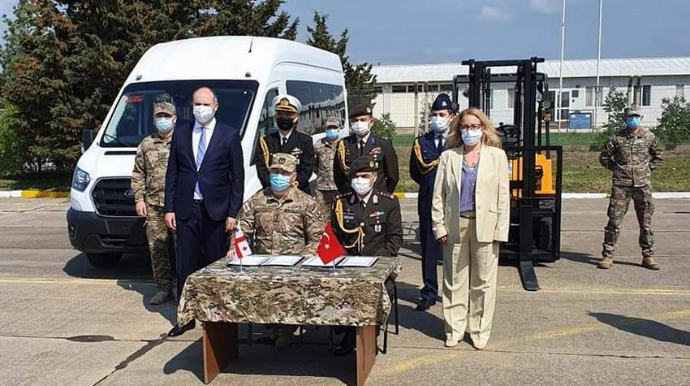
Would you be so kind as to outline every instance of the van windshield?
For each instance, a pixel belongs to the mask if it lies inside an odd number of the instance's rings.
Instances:
[[[216,119],[233,127],[240,130],[241,137],[246,130],[246,125],[258,85],[255,81],[236,80],[232,81],[216,81],[195,80],[191,81],[174,81],[139,83],[127,86],[119,100],[99,144],[104,147],[137,147],[143,138],[156,132],[153,114],[153,104],[157,102],[172,102],[176,108],[177,126],[189,125],[194,122],[192,99],[193,92],[200,87],[208,87],[212,89],[218,98],[219,106],[216,115]]]

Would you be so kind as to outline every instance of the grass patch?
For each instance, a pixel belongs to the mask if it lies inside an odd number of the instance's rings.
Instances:
[[[46,172],[39,174],[28,174],[24,175],[0,178],[0,190],[33,190],[70,191],[72,176],[72,171],[62,171],[60,172]]]

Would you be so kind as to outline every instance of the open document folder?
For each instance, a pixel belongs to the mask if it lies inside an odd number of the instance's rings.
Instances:
[[[258,266],[267,261],[272,256],[266,255],[249,255],[242,258],[241,261],[235,256],[232,261],[229,262],[229,265],[238,266],[240,265],[245,266]]]
[[[359,256],[348,256],[343,259],[336,265],[339,267],[370,267],[374,265],[378,259],[377,257]]]
[[[344,256],[335,259],[334,262],[331,262],[327,264],[324,264],[319,256],[314,256],[307,258],[302,264],[302,266],[313,267],[332,267],[334,263],[337,265],[341,260],[345,258]]]

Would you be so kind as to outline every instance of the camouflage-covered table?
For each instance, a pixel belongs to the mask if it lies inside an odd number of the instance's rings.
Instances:
[[[391,307],[391,301],[384,283],[390,277],[395,278],[401,270],[401,264],[398,258],[380,257],[371,268],[337,268],[338,275],[332,275],[330,268],[260,266],[244,267],[245,275],[238,275],[236,267],[228,267],[224,258],[194,273],[187,278],[178,308],[178,324],[183,325],[194,319],[203,322],[204,330],[203,344],[205,383],[210,382],[230,360],[237,357],[238,351],[237,323],[352,326],[357,327],[357,374],[358,384],[363,384],[374,362],[376,351],[376,340],[375,325],[386,323]]]

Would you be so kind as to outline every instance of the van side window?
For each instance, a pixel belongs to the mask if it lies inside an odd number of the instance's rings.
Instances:
[[[339,85],[304,81],[288,80],[286,84],[287,93],[294,96],[299,99],[302,105],[302,110],[298,124],[297,130],[310,135],[317,133],[323,132],[326,119],[333,116],[338,117],[342,117],[345,109],[345,99],[343,86]]]
[[[266,94],[264,102],[262,106],[261,112],[255,136],[254,145],[250,161],[250,165],[254,165],[255,154],[258,149],[258,143],[260,138],[270,132],[274,125],[274,108],[271,104],[273,100],[278,94],[278,88],[274,88],[269,90]]]

